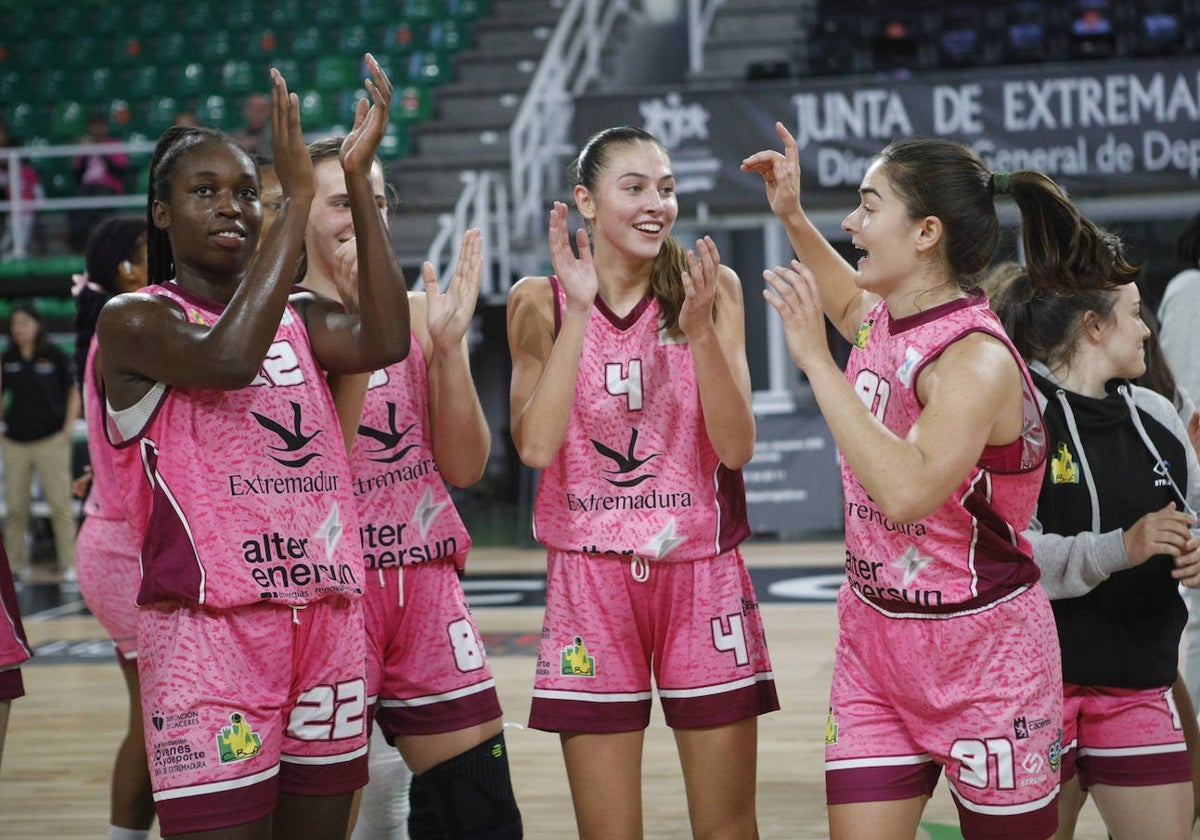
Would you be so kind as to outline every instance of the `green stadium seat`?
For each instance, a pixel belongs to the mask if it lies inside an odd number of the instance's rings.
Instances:
[[[307,11],[299,0],[274,0],[270,15],[270,20],[274,25],[282,27],[295,27],[308,17]]]
[[[412,152],[412,143],[407,125],[391,121],[388,125],[378,151],[380,158],[386,160],[393,160],[408,157]]]
[[[112,42],[109,52],[111,63],[117,66],[127,66],[136,65],[150,57],[145,55],[145,45],[141,37],[136,34],[116,36]]]
[[[60,62],[62,66],[85,70],[90,68],[96,64],[97,57],[102,51],[101,40],[93,35],[83,34],[72,38],[67,42]]]
[[[428,88],[420,85],[408,84],[397,88],[392,103],[392,113],[395,120],[400,123],[413,123],[428,120],[432,115],[433,106],[431,93]]]
[[[168,4],[174,9],[175,26],[180,26],[185,30],[191,32],[200,32],[204,30],[209,30],[205,35],[211,35],[213,31],[222,31],[213,29],[218,19],[218,11],[205,0],[189,0],[184,4]]]
[[[29,72],[37,73],[58,65],[57,47],[56,42],[47,38],[39,38],[30,36],[24,42],[16,41],[20,45],[17,49],[17,59],[20,66]]]
[[[167,95],[159,95],[151,98],[148,103],[144,123],[145,129],[150,136],[156,137],[172,125],[179,109],[179,104],[175,97]]]
[[[356,0],[356,11],[353,15],[355,19],[364,23],[382,23],[397,14],[397,5],[396,0]]]
[[[448,54],[437,50],[420,50],[405,57],[404,62],[405,73],[404,78],[411,82],[426,85],[437,85],[449,80],[450,76],[450,59]]]
[[[27,37],[44,37],[48,34],[52,34],[58,38],[70,38],[82,32],[90,31],[91,23],[85,16],[83,7],[78,3],[68,2],[55,4],[50,14],[40,15],[33,29],[28,31]]]
[[[130,32],[130,7],[119,0],[105,0],[96,5],[93,20],[93,30],[100,34],[108,36],[117,36]]]
[[[8,119],[11,136],[28,143],[33,137],[45,134],[48,126],[48,112],[44,106],[34,105],[28,102],[19,102],[12,105],[8,112]]]
[[[207,93],[210,86],[207,67],[199,62],[190,62],[181,67],[176,74],[174,91],[183,96],[198,96]]]
[[[251,31],[247,44],[246,52],[247,56],[253,59],[273,59],[280,54],[280,39],[275,29],[271,27]]]
[[[313,15],[314,22],[323,27],[334,27],[342,25],[347,22],[357,19],[356,9],[349,3],[339,0],[320,0],[316,5]]]
[[[88,102],[101,102],[112,98],[115,88],[114,71],[108,67],[95,67],[84,74],[82,88],[82,97]]]
[[[295,90],[307,86],[309,79],[310,73],[305,72],[305,67],[297,60],[290,58],[276,58],[265,65],[259,75],[263,86],[269,85],[269,71],[272,66],[278,69],[286,81],[290,90]]]
[[[430,24],[426,30],[425,42],[431,50],[453,53],[470,46],[471,34],[469,25],[456,19],[450,18]]]
[[[240,121],[240,115],[224,94],[211,94],[201,99],[196,110],[196,115],[202,124],[227,131],[236,128]]]
[[[0,70],[0,105],[17,102],[28,92],[24,90],[27,79],[24,75],[14,70]],[[1,113],[4,108],[0,108]]]
[[[224,13],[224,25],[231,30],[238,31],[246,31],[257,25],[260,15],[260,3],[256,0],[229,0]]]
[[[307,90],[299,93],[300,111],[301,120],[306,129],[317,129],[327,127],[333,123],[334,119],[331,98],[327,93],[316,90]]]
[[[445,12],[448,17],[457,20],[476,20],[486,15],[488,11],[488,3],[484,0],[445,0]]]
[[[126,99],[118,97],[112,99],[105,104],[110,124],[113,128],[116,134],[123,136],[128,133],[133,124],[133,114],[131,105]]]
[[[203,58],[206,62],[219,63],[230,59],[240,50],[233,33],[226,29],[218,29],[202,36],[202,51],[197,51],[193,54],[198,58]]]
[[[172,4],[162,3],[143,3],[141,7],[138,29],[143,35],[151,35],[167,32],[175,25],[176,11]]]
[[[145,65],[129,70],[125,80],[125,92],[135,100],[144,100],[161,93],[166,85],[165,77],[158,67],[151,65]]]
[[[87,125],[87,111],[81,101],[70,99],[60,99],[53,107],[51,122],[49,129],[52,138],[62,142],[76,142],[86,133]]]
[[[334,54],[327,54],[317,58],[313,88],[324,91],[331,91],[344,89],[352,87],[361,81],[358,74],[358,62],[354,59],[344,55]]]
[[[188,40],[184,33],[176,31],[164,33],[157,41],[152,58],[153,62],[160,66],[175,66],[182,65],[190,59],[190,50]]]
[[[416,22],[430,22],[443,18],[445,10],[443,4],[440,0],[404,0],[403,7],[403,17]]]
[[[40,10],[32,3],[23,3],[17,5],[10,13],[7,21],[8,33],[16,43],[33,37],[45,23]]]
[[[368,27],[361,23],[346,25],[341,30],[338,41],[338,51],[347,56],[362,56],[366,51],[374,52],[377,48],[377,40],[371,37]]]
[[[324,40],[321,28],[313,25],[293,29],[289,37],[281,40],[281,48],[285,53],[289,53],[296,58],[313,58],[322,54],[324,47]]]
[[[252,64],[248,61],[236,60],[228,60],[221,66],[221,83],[226,94],[243,94],[253,91],[265,82],[260,80]]]
[[[37,91],[42,100],[47,102],[60,99],[78,93],[77,81],[74,73],[62,68],[55,67],[47,69],[37,77]]]
[[[422,49],[424,45],[423,34],[413,23],[406,21],[397,21],[386,25],[382,28],[379,40],[380,50],[383,55],[405,55],[417,50]]]

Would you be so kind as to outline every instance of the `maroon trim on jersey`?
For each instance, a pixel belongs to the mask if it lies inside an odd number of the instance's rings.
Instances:
[[[0,701],[16,699],[25,696],[22,674],[20,668],[15,667],[7,670],[0,671]]]
[[[554,335],[556,339],[561,330],[562,322],[562,311],[559,304],[561,285],[556,275],[550,275],[548,278],[551,288],[554,317]]]
[[[892,318],[889,309],[889,334],[893,336],[910,329],[929,323],[955,311],[976,305],[982,300],[986,303],[986,299],[979,296],[970,296],[952,300],[929,309],[925,310],[900,318]]]
[[[1058,813],[1057,796],[1039,810],[1021,813],[1010,813],[990,814],[980,813],[959,804],[960,828],[965,836],[976,837],[1051,837],[1055,834],[1058,824]]]
[[[912,764],[902,764],[826,770],[826,797],[828,805],[854,804],[868,802],[892,801],[920,796],[932,796],[941,773],[941,766],[930,760]]]
[[[535,729],[552,732],[610,733],[644,730],[649,724],[651,709],[651,700],[596,702],[544,698],[535,696],[532,700],[528,725]]]
[[[172,500],[164,489],[157,471],[157,451],[148,446],[144,451],[147,471],[152,478],[152,501],[141,551],[143,577],[136,602],[140,606],[166,601],[182,601],[190,603],[203,603],[203,583],[202,564],[187,529]]]
[[[1007,592],[1020,587],[1036,584],[1040,578],[1039,568],[1021,547],[1018,530],[1020,526],[1014,526],[997,513],[978,482],[962,499],[962,508],[976,520],[976,532],[973,565],[977,579],[977,591],[993,601],[995,592]],[[1003,485],[998,490],[994,488],[989,492],[1003,492]]]
[[[438,734],[455,731],[482,724],[502,716],[502,710],[495,688],[489,689],[465,696],[436,703],[409,707],[376,705],[375,720],[389,743],[394,743],[396,736]]]
[[[168,835],[217,830],[254,822],[270,815],[274,810],[278,793],[278,776],[274,775],[267,780],[244,787],[204,794],[156,801],[155,805],[162,833]]]
[[[622,317],[615,314],[598,294],[595,300],[595,307],[605,319],[617,329],[623,331],[630,329],[640,318],[654,299],[649,293],[639,301],[628,314]]]
[[[337,756],[326,757],[325,762],[315,764],[281,761],[279,777],[279,790],[284,793],[305,796],[332,796],[350,793],[366,785],[368,781],[368,759],[365,750],[362,755],[343,761]]]
[[[640,318],[653,300],[653,296],[649,293],[637,303],[631,311],[623,317],[615,314],[598,294],[594,301],[594,306],[605,319],[609,321],[612,326],[620,331],[625,331],[632,327]],[[555,274],[548,277],[554,296],[554,333],[556,337],[561,329],[562,319],[562,313],[560,305],[560,292],[563,287]]]
[[[731,470],[722,464],[718,464],[716,501],[718,508],[720,531],[718,535],[718,553],[724,553],[734,549],[750,536],[750,531],[742,470]]]
[[[758,679],[751,685],[731,691],[693,697],[660,697],[665,721],[670,728],[694,729],[720,726],[779,710],[780,706],[774,679]]]
[[[5,661],[0,661],[0,667],[13,666],[28,659],[32,655],[22,623],[18,598],[4,546],[0,542],[0,621],[7,625],[1,632],[10,632],[16,647],[24,650],[24,655]],[[2,693],[3,686],[2,675],[14,672],[0,672],[0,699],[22,696],[18,694],[6,695]],[[20,672],[16,671],[16,685],[20,688]],[[8,647],[7,641],[1,650]]]

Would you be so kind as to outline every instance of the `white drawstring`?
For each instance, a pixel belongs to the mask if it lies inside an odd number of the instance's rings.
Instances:
[[[639,556],[634,556],[630,563],[630,569],[633,580],[642,583],[646,582],[650,576],[650,561],[646,558]]]

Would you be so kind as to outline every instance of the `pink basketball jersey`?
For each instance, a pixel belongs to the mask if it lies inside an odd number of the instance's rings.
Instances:
[[[352,486],[358,506],[359,530],[365,562],[369,568],[388,568],[453,557],[461,568],[472,542],[434,462],[428,407],[427,364],[415,335],[411,338],[409,356],[402,362],[371,374],[360,424],[351,451]]]
[[[138,430],[120,429],[110,414],[107,432],[115,444],[137,451],[141,463],[117,459],[119,475],[136,497],[126,508],[150,512],[132,522],[141,540],[142,584],[137,603],[183,601],[225,608],[267,601],[298,605],[337,595],[356,597],[361,593],[362,564],[348,462],[332,400],[322,371],[316,365],[303,323],[289,305],[254,382],[242,389],[163,388],[151,415]],[[223,306],[170,284],[142,290],[175,300],[191,322],[212,325],[221,316]]]
[[[971,332],[982,331],[1005,343],[1020,364],[1024,381],[1023,434],[1009,447],[987,447],[969,475],[939,509],[915,523],[901,524],[890,521],[871,499],[842,459],[845,497],[847,583],[861,598],[887,611],[927,613],[959,612],[993,604],[1035,583],[1040,576],[1023,533],[1036,506],[1045,461],[1046,433],[1029,374],[983,296],[953,301],[907,318],[892,320],[883,300],[871,309],[860,328],[846,370],[847,377],[872,413],[897,436],[904,438],[922,410],[916,386],[920,372],[948,346]]]
[[[741,472],[724,468],[707,436],[692,357],[685,339],[673,339],[659,328],[659,304],[648,296],[623,318],[616,315],[597,296],[583,344],[568,431],[554,463],[542,472],[534,506],[534,534],[545,546],[566,551],[637,556],[666,561],[688,561],[713,557],[737,546],[749,533]],[[552,277],[557,330],[566,299],[556,278]]]
[[[98,344],[97,338],[93,336],[86,359],[83,383],[84,406],[87,431],[87,443],[92,473],[92,483],[83,507],[85,514],[89,517],[110,520],[125,520],[124,506],[113,464],[113,449],[105,435],[105,410],[103,396],[100,388],[96,387],[95,366]]]

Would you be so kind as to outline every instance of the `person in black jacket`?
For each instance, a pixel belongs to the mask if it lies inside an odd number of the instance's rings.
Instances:
[[[1068,295],[1036,293],[1033,274],[1046,268],[1032,263],[1023,271],[1008,270],[994,286],[993,304],[1018,348],[1029,361],[1046,420],[1051,458],[1028,535],[1054,610],[1063,657],[1064,691],[1063,755],[1058,838],[1072,838],[1078,811],[1090,792],[1113,838],[1190,838],[1193,811],[1191,775],[1181,718],[1171,690],[1178,676],[1178,649],[1187,614],[1178,585],[1200,585],[1200,542],[1193,536],[1200,497],[1200,465],[1183,421],[1169,398],[1130,382],[1146,373],[1145,343],[1151,334],[1142,317],[1136,270],[1123,259],[1120,241],[1078,216],[1076,222],[1043,218],[1042,235],[1056,230],[1066,256],[1060,268],[1099,277],[1110,288]]]
[[[76,523],[72,502],[72,434],[81,410],[80,394],[74,380],[70,358],[50,341],[40,314],[34,306],[22,305],[12,309],[8,332],[10,343],[0,356],[0,387],[4,400],[2,415],[4,423],[0,446],[3,455],[6,510],[3,536],[15,577],[27,573],[27,536],[34,472],[38,475],[43,495],[49,506],[58,562],[65,579],[74,579]]]

